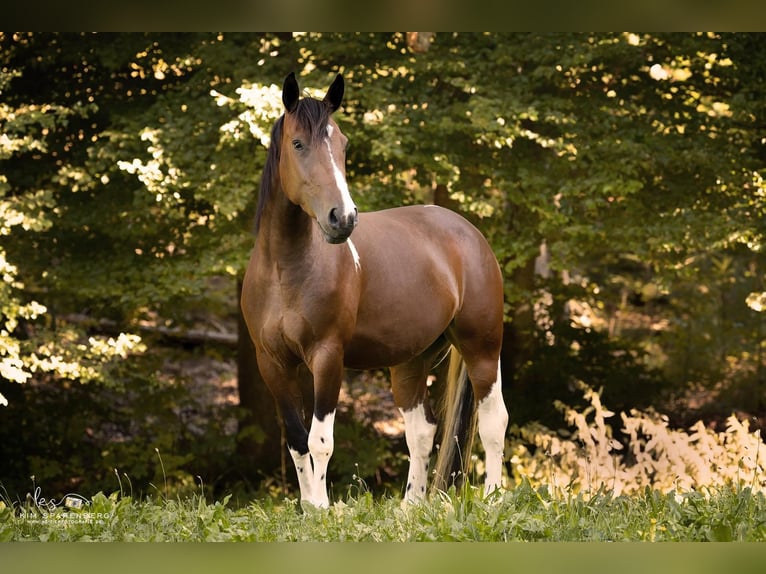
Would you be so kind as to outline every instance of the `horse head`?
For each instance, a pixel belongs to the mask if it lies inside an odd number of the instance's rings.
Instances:
[[[341,106],[344,90],[344,79],[338,74],[322,100],[306,97],[300,99],[300,88],[293,72],[284,81],[282,98],[285,109],[279,165],[279,173],[283,189],[290,201],[299,206],[310,216],[316,220],[326,241],[330,243],[342,243],[348,239],[358,222],[358,211],[350,195],[346,179],[345,160],[345,149],[348,140],[331,116]]]

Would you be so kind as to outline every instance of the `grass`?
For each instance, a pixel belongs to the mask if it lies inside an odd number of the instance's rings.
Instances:
[[[484,501],[474,487],[435,495],[426,502],[402,508],[398,497],[376,498],[365,492],[334,503],[330,510],[302,510],[295,499],[253,501],[240,508],[232,507],[229,497],[211,503],[199,495],[177,500],[159,497],[138,501],[127,496],[96,494],[88,507],[77,510],[64,508],[42,509],[32,505],[3,505],[0,509],[0,541],[98,541],[119,542],[142,541],[257,541],[261,542],[354,541],[387,542],[453,541],[766,541],[766,497],[749,489],[735,490],[726,488],[666,494],[648,489],[638,494],[616,496],[607,491],[563,497],[550,495],[546,488],[535,488],[527,482]]]
[[[161,454],[156,450],[165,486],[146,498],[135,498],[128,478],[127,491],[115,469],[120,491],[107,495],[99,492],[77,509],[78,501],[45,502],[37,488],[21,502],[0,493],[0,541],[93,541],[116,542],[149,541],[365,542],[476,541],[498,542],[527,541],[647,541],[652,542],[675,541],[766,541],[766,475],[760,431],[751,431],[747,423],[731,416],[724,430],[715,432],[699,423],[687,431],[670,428],[667,418],[652,412],[621,413],[619,419],[630,440],[626,446],[613,439],[612,427],[606,422],[616,414],[601,405],[599,393],[582,385],[589,407],[580,411],[560,406],[572,431],[565,435],[534,425],[514,430],[505,450],[515,472],[507,481],[514,486],[485,500],[474,486],[433,495],[424,503],[403,507],[398,496],[372,496],[361,479],[327,510],[303,509],[294,498],[278,499],[268,497],[234,502],[230,496],[212,502],[205,494],[203,482],[189,495],[172,495]]]

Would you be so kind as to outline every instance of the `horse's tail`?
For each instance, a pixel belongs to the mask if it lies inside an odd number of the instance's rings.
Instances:
[[[439,410],[442,427],[437,455],[434,467],[432,489],[446,491],[452,484],[459,488],[468,470],[477,420],[472,387],[469,381],[464,361],[458,350],[453,346],[451,350],[446,389],[442,392],[442,399]]]

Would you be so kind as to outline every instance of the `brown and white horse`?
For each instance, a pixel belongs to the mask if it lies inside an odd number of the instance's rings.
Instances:
[[[436,206],[411,206],[359,214],[351,197],[345,175],[346,138],[330,115],[341,105],[344,89],[343,77],[338,74],[323,100],[302,97],[294,74],[285,78],[282,97],[286,113],[275,123],[262,180],[256,222],[256,241],[244,280],[241,304],[263,378],[273,394],[284,421],[288,448],[296,467],[302,501],[321,508],[329,505],[326,481],[328,463],[333,452],[333,427],[344,368],[363,369],[389,367],[395,403],[403,414],[410,464],[404,501],[419,501],[426,493],[429,462],[437,424],[429,404],[426,381],[430,370],[451,350],[459,352],[466,376],[451,377],[443,434],[435,468],[435,484],[445,487],[457,461],[459,470],[470,455],[470,447],[458,445],[458,437],[470,439],[475,429],[466,419],[477,414],[479,434],[486,454],[485,494],[501,486],[503,447],[508,418],[502,395],[499,364],[503,316],[503,289],[501,272],[490,246],[480,232],[459,214]],[[314,404],[310,430],[306,429],[298,371],[304,364],[313,376]]]

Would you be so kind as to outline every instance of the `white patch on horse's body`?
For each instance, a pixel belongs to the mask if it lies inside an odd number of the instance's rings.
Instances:
[[[355,269],[357,272],[361,270],[360,258],[357,250],[351,239],[349,237],[346,241],[353,258]]]
[[[489,494],[501,486],[502,478],[502,461],[504,449],[505,436],[508,420],[508,415],[502,396],[502,382],[499,361],[496,380],[487,396],[478,403],[478,421],[479,433],[486,455],[485,494]]]
[[[400,409],[404,419],[406,441],[410,456],[410,464],[404,502],[413,502],[423,498],[426,492],[429,459],[433,446],[434,437],[436,430],[436,425],[427,421],[423,402],[414,408],[407,411]]]
[[[335,415],[333,410],[320,421],[314,414],[311,425],[308,438],[308,447],[313,468],[307,493],[304,493],[304,485],[299,481],[301,488],[301,499],[319,508],[329,508],[329,502],[326,485],[326,475],[329,461],[332,455],[334,447],[333,431]]]

